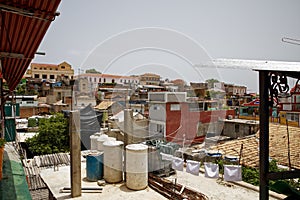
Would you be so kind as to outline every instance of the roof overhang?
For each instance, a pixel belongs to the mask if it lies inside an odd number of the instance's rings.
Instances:
[[[8,86],[10,91],[13,91],[20,81],[25,72],[37,51],[37,50],[51,23],[59,13],[56,12],[61,0],[11,0],[9,1],[5,0],[0,0],[0,62],[0,71]]]

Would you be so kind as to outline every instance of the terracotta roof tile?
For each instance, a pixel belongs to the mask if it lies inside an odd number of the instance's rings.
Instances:
[[[241,144],[243,144],[243,148],[241,162],[244,165],[254,167],[259,167],[259,132],[255,136],[248,138],[234,140],[226,142],[222,144],[218,144],[212,147],[213,150],[218,150],[223,152],[228,155],[234,155],[238,156],[237,152],[241,151],[240,150]],[[274,124],[270,124],[269,129],[269,133],[270,137],[269,139],[270,145],[269,152],[270,158],[276,160],[278,164],[288,166],[288,150],[287,133],[287,129],[285,125]],[[290,143],[290,157],[292,168],[296,168],[300,169],[300,127],[288,127],[289,131]]]

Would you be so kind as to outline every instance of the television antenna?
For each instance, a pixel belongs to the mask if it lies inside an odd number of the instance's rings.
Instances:
[[[287,43],[296,45],[300,45],[300,40],[298,39],[291,38],[285,37],[283,37],[282,40],[282,42],[286,42]]]

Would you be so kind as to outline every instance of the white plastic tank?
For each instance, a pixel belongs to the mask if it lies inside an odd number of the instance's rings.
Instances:
[[[103,144],[106,140],[107,142],[108,135],[104,134],[103,134],[97,138],[97,150],[99,151],[103,151],[104,149],[103,148]]]
[[[107,136],[109,135],[103,134],[97,138],[97,150],[100,151],[104,151],[103,143],[107,141],[116,141],[116,138],[112,137]]]
[[[91,147],[90,150],[97,150],[97,139],[100,137],[101,133],[96,133],[90,136]]]
[[[108,140],[103,143],[104,151],[104,178],[106,182],[111,183],[117,183],[122,181],[123,179],[123,141],[118,141]]]
[[[129,189],[136,190],[140,190],[145,189],[148,185],[148,146],[143,144],[131,144],[126,146],[126,185]]]

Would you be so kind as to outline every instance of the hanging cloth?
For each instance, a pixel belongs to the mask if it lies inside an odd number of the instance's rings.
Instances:
[[[224,180],[227,181],[242,181],[242,169],[240,165],[224,165]]]
[[[165,161],[172,161],[173,160],[173,156],[169,154],[164,153],[160,153],[162,157],[162,160]]]
[[[219,178],[219,168],[218,164],[216,164],[209,162],[210,163],[205,162],[204,164],[205,170],[205,177],[212,178]]]
[[[174,157],[173,158],[172,163],[172,167],[174,170],[183,171],[183,166],[184,160],[180,158]]]
[[[200,162],[195,161],[191,160],[187,160],[186,172],[197,176],[199,175],[200,163]]]

